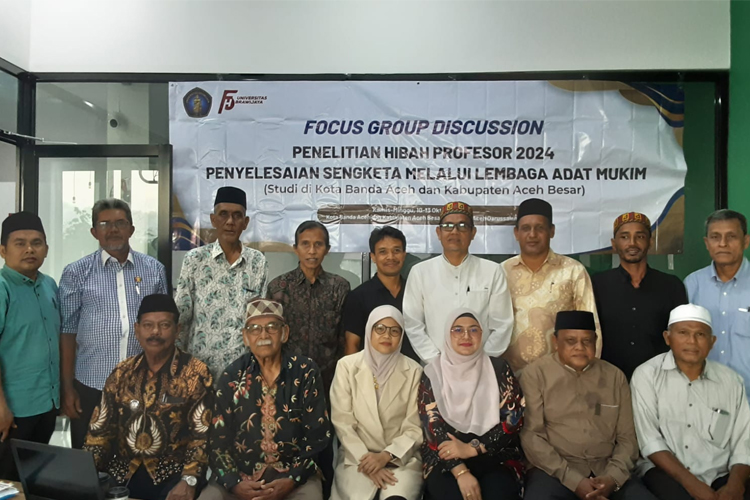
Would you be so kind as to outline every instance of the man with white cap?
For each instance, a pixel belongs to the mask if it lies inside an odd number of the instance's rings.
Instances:
[[[643,482],[659,500],[733,500],[750,499],[747,482],[750,472],[750,414],[743,379],[732,369],[706,358],[717,339],[712,333],[710,313],[701,306],[687,304],[676,307],[671,313],[664,338],[671,351],[656,356],[636,369],[631,382],[635,423],[645,472]]]

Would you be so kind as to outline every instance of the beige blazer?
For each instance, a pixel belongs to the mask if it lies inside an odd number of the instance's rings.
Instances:
[[[388,451],[397,457],[393,471],[398,481],[396,485],[387,487],[387,496],[398,495],[410,500],[419,498],[422,482],[422,464],[419,449],[423,439],[417,405],[418,388],[422,372],[419,364],[402,355],[389,379],[382,389],[381,399],[378,405],[371,369],[364,362],[364,352],[344,357],[338,362],[330,393],[332,410],[331,419],[341,446],[339,451],[331,498],[335,500],[371,500],[376,494],[377,488],[367,476],[357,471],[360,458],[368,452]]]

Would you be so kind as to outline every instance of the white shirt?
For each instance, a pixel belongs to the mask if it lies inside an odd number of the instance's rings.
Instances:
[[[489,332],[484,349],[489,356],[498,356],[506,350],[511,338],[514,320],[511,299],[502,267],[498,264],[469,254],[459,266],[454,266],[442,255],[417,264],[411,269],[406,284],[403,305],[406,332],[416,353],[425,363],[439,355],[443,345],[448,313],[460,307],[469,307],[478,313],[478,319]]]
[[[655,357],[638,367],[633,374],[631,385],[635,425],[643,462],[639,467],[642,473],[655,466],[647,458],[658,451],[669,451],[697,478],[709,485],[718,478],[728,474],[731,467],[736,464],[750,465],[750,408],[747,401],[743,379],[733,369],[707,359],[703,374],[692,382],[678,369],[672,351]]]

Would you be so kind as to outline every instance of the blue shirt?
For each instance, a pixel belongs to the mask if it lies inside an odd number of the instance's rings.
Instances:
[[[38,415],[60,406],[59,385],[59,343],[60,321],[57,297],[57,287],[53,279],[41,273],[33,280],[5,266],[0,271],[0,370],[2,374],[2,384],[8,406],[16,417],[28,417]]]
[[[167,294],[167,282],[164,266],[153,257],[131,250],[125,263],[121,264],[104,250],[100,250],[66,266],[60,279],[59,296],[62,319],[62,334],[76,334],[77,348],[75,378],[86,386],[102,391],[107,378],[118,363],[141,352],[141,347],[134,334],[134,326],[142,298],[151,294]]]
[[[685,284],[690,302],[705,307],[711,314],[713,332],[717,340],[708,358],[730,367],[739,373],[745,381],[746,391],[750,388],[750,313],[739,311],[739,308],[748,308],[750,304],[750,263],[744,257],[740,269],[730,281],[723,282],[717,276],[714,263],[689,275],[685,280]]]

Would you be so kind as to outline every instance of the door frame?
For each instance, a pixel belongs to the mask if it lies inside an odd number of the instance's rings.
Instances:
[[[39,201],[39,161],[43,158],[148,158],[155,160],[159,176],[157,224],[157,258],[167,269],[168,287],[171,291],[172,241],[171,220],[172,216],[172,197],[171,193],[172,173],[172,145],[61,145],[43,144],[22,146],[21,156],[20,189],[20,208],[38,215]]]

